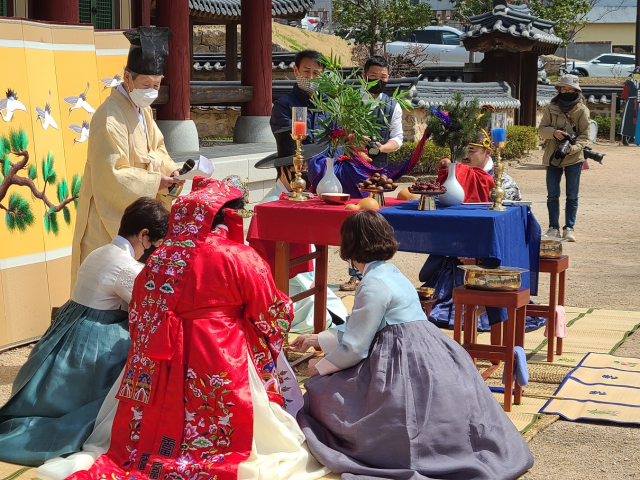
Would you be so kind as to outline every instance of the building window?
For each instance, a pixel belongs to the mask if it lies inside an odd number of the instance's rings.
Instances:
[[[80,23],[91,23],[97,29],[111,29],[115,28],[114,23],[114,0],[79,0],[79,15]]]

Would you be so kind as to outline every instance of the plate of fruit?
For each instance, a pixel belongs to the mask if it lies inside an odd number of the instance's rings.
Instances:
[[[446,187],[435,180],[430,180],[426,181],[417,181],[409,188],[409,192],[413,194],[428,195],[440,195],[446,193]]]
[[[391,178],[384,174],[374,173],[370,178],[359,184],[358,183],[358,188],[362,191],[373,193],[377,193],[392,192],[397,188],[398,184]]]

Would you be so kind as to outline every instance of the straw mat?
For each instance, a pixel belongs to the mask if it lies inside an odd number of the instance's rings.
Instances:
[[[622,357],[600,353],[588,353],[560,385],[555,395],[560,398],[550,399],[543,407],[541,412],[559,415],[569,420],[587,419],[624,423],[640,424],[640,358]]]
[[[18,478],[21,480],[36,480],[33,474],[35,472],[35,468],[29,467],[25,467],[8,463],[0,462],[0,480],[17,480]]]
[[[563,355],[554,355],[554,361],[550,364],[571,367],[579,364],[589,352],[612,354],[629,335],[636,331],[640,324],[640,312],[630,311],[621,311],[598,309],[591,309],[578,313],[577,309],[567,306],[567,336],[563,343]],[[546,360],[547,348],[547,339],[543,338],[539,345],[531,350],[527,349],[530,344],[525,340],[525,351],[527,351],[527,357],[529,365],[539,363],[549,365]],[[535,332],[527,333],[525,338],[535,333],[541,332],[543,328]]]

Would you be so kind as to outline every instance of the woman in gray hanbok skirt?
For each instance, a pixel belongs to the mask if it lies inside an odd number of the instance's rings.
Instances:
[[[466,351],[426,319],[413,284],[393,265],[385,262],[393,256],[398,247],[392,228],[379,213],[365,210],[348,217],[341,230],[341,256],[365,273],[357,292],[352,314],[343,328],[332,329],[317,335],[300,335],[291,344],[291,350],[305,351],[312,346],[320,346],[326,355],[319,361],[310,363],[309,370],[312,377],[306,383],[305,405],[296,416],[313,455],[333,472],[342,474],[342,479],[483,479],[490,480],[513,479],[527,471],[533,464],[533,458],[525,441],[486,386]]]
[[[92,432],[100,408],[108,392],[120,374],[126,360],[130,343],[127,311],[135,278],[144,266],[136,261],[144,252],[161,243],[168,230],[169,213],[161,203],[149,198],[141,198],[127,208],[122,218],[119,234],[112,242],[93,251],[82,264],[70,299],[57,313],[52,325],[33,349],[27,361],[19,371],[14,382],[10,399],[0,410],[0,460],[22,465],[39,466],[49,459],[81,450],[83,444]]]

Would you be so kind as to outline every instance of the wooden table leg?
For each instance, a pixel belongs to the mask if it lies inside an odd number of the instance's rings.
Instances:
[[[559,285],[558,292],[558,305],[565,306],[565,288],[566,274],[566,270],[560,273]],[[563,338],[557,338],[556,355],[562,355],[563,343]]]
[[[462,323],[462,318],[464,309],[464,305],[460,304],[454,308],[454,341],[459,344],[461,343]]]
[[[327,299],[328,277],[328,245],[316,245],[316,250],[319,255],[316,260],[315,281],[315,286],[316,292],[314,296],[314,333],[319,333],[326,330]]]
[[[464,315],[464,344],[470,346],[473,350],[473,346],[477,343],[477,318],[476,314],[477,310],[477,305],[465,304],[463,305],[464,309],[463,311]],[[477,360],[475,356],[472,356],[472,360],[475,366],[477,364]]]
[[[288,296],[289,294],[290,248],[290,242],[275,241],[275,271],[274,280],[277,288]]]
[[[525,332],[526,320],[526,307],[522,307],[517,310],[516,315],[515,343],[516,346],[524,347]],[[522,402],[522,387],[516,380],[515,385],[514,403],[519,406]]]
[[[547,337],[548,343],[547,362],[554,362],[554,352],[555,332],[557,297],[557,287],[558,275],[554,273],[550,273],[550,288],[549,309],[549,313],[547,321]]]
[[[502,322],[495,324],[490,327],[490,339],[491,345],[503,345],[503,324],[506,322]],[[500,365],[500,360],[491,360],[492,365]]]
[[[511,411],[513,382],[514,364],[515,326],[517,313],[515,309],[510,308],[508,311],[508,318],[504,330],[504,345],[506,348],[505,362],[504,403],[504,411],[507,412]]]

